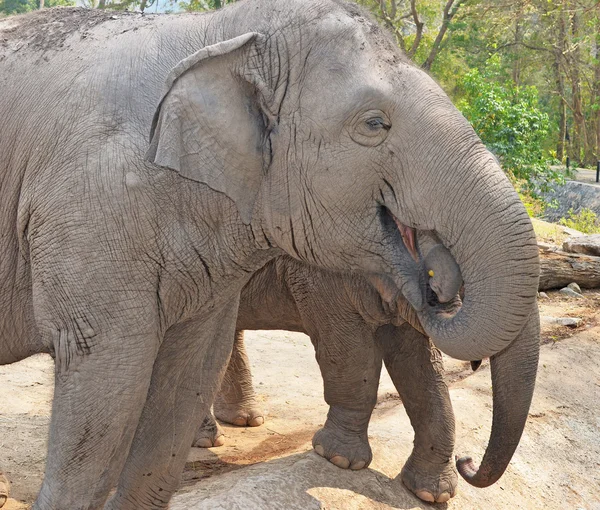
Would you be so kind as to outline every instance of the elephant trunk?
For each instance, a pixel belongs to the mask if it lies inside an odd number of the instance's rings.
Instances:
[[[539,336],[540,330],[538,309],[536,303],[524,327],[514,342],[504,350],[491,358],[491,366],[493,397],[493,421],[490,440],[481,464],[478,469],[470,457],[464,457],[457,460],[457,469],[467,482],[477,487],[486,487],[496,482],[503,474],[519,442],[527,419],[534,388],[539,355]]]
[[[426,306],[419,313],[419,318],[425,330],[437,347],[451,357],[470,361],[492,356],[506,348],[515,338],[523,326],[536,299],[539,275],[539,255],[533,227],[525,209],[514,189],[492,156],[485,150],[472,149],[471,154],[462,159],[462,176],[455,170],[450,174],[454,180],[467,180],[469,192],[462,196],[441,196],[440,217],[434,219],[436,233],[458,262],[464,281],[464,296],[461,308],[452,316],[436,306]]]

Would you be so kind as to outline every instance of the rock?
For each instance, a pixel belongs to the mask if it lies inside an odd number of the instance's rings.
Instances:
[[[570,297],[578,298],[582,298],[584,297],[583,295],[572,290],[571,288],[566,287],[561,289],[560,290],[559,292]]]
[[[573,282],[569,284],[566,287],[580,294],[582,294],[581,288],[580,287],[577,283]]]
[[[549,298],[547,294],[544,292],[539,292],[538,294],[538,298],[541,299],[547,299]]]
[[[562,231],[572,237],[578,237],[586,235],[582,232],[572,228],[561,225],[560,226]]]
[[[546,324],[555,324],[572,328],[576,328],[582,325],[583,319],[579,318],[567,317],[560,317],[542,316],[541,321]]]
[[[578,253],[595,256],[600,256],[600,234],[595,234],[591,235],[587,235],[570,237],[563,242],[563,249],[565,252]]]
[[[268,462],[256,464],[241,470],[229,472],[221,476],[204,480],[186,493],[179,492],[174,497],[169,508],[173,510],[259,509],[272,510],[280,509],[293,510],[318,510],[323,508],[352,510],[369,509],[413,508],[419,504],[413,495],[406,490],[399,479],[390,478],[371,469],[354,472],[350,470],[343,470],[324,460],[313,452],[295,454]]]
[[[542,194],[546,201],[555,201],[556,207],[547,207],[544,212],[544,219],[551,222],[557,223],[562,217],[568,217],[569,210],[573,209],[575,213],[580,212],[582,208],[588,208],[592,210],[600,217],[600,186],[573,181],[566,181],[563,186],[558,186],[549,192]]]

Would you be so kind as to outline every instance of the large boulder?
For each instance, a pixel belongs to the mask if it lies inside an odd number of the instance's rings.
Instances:
[[[544,212],[544,218],[548,221],[553,222],[557,222],[564,217],[568,217],[569,210],[572,209],[576,213],[580,212],[582,208],[587,208],[593,210],[596,214],[600,216],[600,186],[573,181],[566,181],[563,186],[557,186],[548,193],[543,194],[545,200],[549,201],[553,201],[556,207],[548,207]]]
[[[570,237],[563,242],[563,251],[573,253],[578,253],[595,256],[600,256],[600,234],[596,234],[592,235],[589,235]]]

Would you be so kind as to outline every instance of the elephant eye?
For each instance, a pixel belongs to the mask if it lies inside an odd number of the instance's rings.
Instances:
[[[386,124],[384,120],[379,117],[375,117],[377,118],[372,118],[367,120],[366,123],[369,128],[373,130],[383,129],[388,130],[392,127],[388,124]]]
[[[362,112],[357,115],[349,128],[349,133],[352,139],[361,145],[372,147],[376,146],[383,142],[387,136],[391,128],[391,123],[385,113],[380,110],[371,110]]]

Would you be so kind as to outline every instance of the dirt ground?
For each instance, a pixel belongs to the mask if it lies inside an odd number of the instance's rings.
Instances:
[[[225,426],[227,440],[226,447],[191,451],[181,490],[173,500],[172,509],[314,508],[343,509],[432,508],[412,496],[396,478],[411,449],[412,429],[387,373],[382,374],[378,404],[372,417],[369,435],[375,459],[369,468],[358,472],[342,471],[311,452],[311,437],[326,417],[327,408],[322,398],[322,384],[310,341],[305,335],[280,331],[248,333],[247,342],[257,392],[268,415],[264,426],[250,429]],[[543,328],[543,343],[536,392],[524,436],[506,475],[489,489],[477,489],[459,481],[459,493],[451,502],[435,507],[462,510],[485,508],[504,509],[539,508],[600,510],[600,292],[585,291],[585,299],[572,299],[553,292],[548,299],[540,299]],[[53,385],[53,367],[49,357],[39,355],[16,364],[0,367],[0,467],[12,482],[12,497],[5,507],[9,510],[28,508],[40,486],[43,473]],[[457,454],[471,454],[480,461],[488,438],[491,421],[491,383],[487,362],[474,374],[467,363],[446,359],[446,369],[457,421]],[[585,321],[575,329],[551,324],[547,317],[579,317]]]

